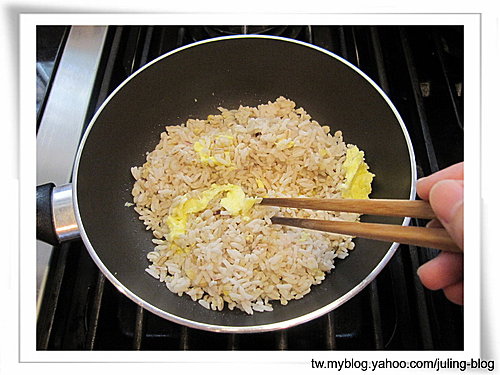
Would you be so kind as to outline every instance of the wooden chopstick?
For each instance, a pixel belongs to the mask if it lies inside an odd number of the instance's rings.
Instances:
[[[445,229],[417,227],[356,222],[321,220],[281,217],[272,217],[273,224],[277,224],[367,238],[377,240],[401,243],[439,249],[454,252],[463,252],[453,241]],[[422,218],[429,219],[437,218],[428,202],[419,200],[368,199],[326,199],[304,198],[263,198],[260,204],[270,206],[357,213],[385,216]]]
[[[431,219],[436,217],[428,202],[419,200],[374,199],[327,199],[305,198],[263,198],[260,204],[270,206],[332,211],[360,213],[384,216],[403,217],[410,217],[427,219]]]
[[[457,252],[461,253],[462,251],[453,241],[445,229],[404,226],[381,224],[339,221],[281,217],[272,217],[271,220],[273,224],[285,225],[307,229],[361,237],[370,239],[407,244],[439,249],[452,252]]]

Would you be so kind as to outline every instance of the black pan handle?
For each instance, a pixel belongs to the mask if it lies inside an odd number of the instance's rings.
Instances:
[[[73,205],[73,192],[71,184],[56,186],[52,183],[48,183],[43,185],[37,186],[37,239],[41,240],[50,244],[56,246],[63,242],[80,238],[80,234],[75,215]]]
[[[59,244],[59,241],[55,229],[52,206],[52,193],[55,186],[53,183],[48,183],[43,185],[37,186],[36,193],[36,216],[37,228],[36,233],[37,239],[48,243],[55,246]]]

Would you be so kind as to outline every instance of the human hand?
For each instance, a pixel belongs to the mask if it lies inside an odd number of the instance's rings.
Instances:
[[[444,227],[459,247],[463,250],[463,193],[464,189],[463,178],[463,170],[464,162],[449,167],[417,181],[417,193],[421,199],[428,201],[436,214],[438,220],[432,220],[428,223],[427,227]],[[441,252],[437,257],[419,267],[417,273],[423,285],[432,290],[442,289],[446,297],[451,301],[457,304],[463,304],[463,254]]]

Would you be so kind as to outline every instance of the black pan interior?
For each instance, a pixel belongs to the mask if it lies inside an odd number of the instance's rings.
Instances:
[[[336,268],[321,285],[313,287],[310,294],[285,306],[274,303],[274,312],[260,313],[249,316],[239,311],[214,312],[205,309],[187,296],[179,297],[144,272],[148,264],[146,254],[153,249],[151,232],[147,232],[133,209],[124,205],[133,200],[130,193],[133,183],[129,168],[144,164],[146,151],[153,150],[165,125],[178,125],[190,117],[201,118],[217,113],[217,107],[234,108],[241,104],[252,106],[275,99],[282,95],[294,101],[320,123],[343,131],[345,142],[358,145],[365,152],[367,161],[375,175],[372,198],[409,198],[412,180],[409,146],[395,114],[374,86],[349,66],[322,51],[289,41],[259,38],[232,38],[196,45],[162,58],[129,80],[106,104],[94,119],[83,148],[77,171],[77,198],[83,229],[100,261],[102,269],[112,275],[127,289],[149,304],[171,315],[192,321],[219,326],[250,326],[271,324],[299,317],[326,306],[344,296],[367,277],[385,256],[391,244],[382,242],[356,239],[356,248],[346,260],[336,262]],[[402,219],[376,218],[380,222],[400,224]]]

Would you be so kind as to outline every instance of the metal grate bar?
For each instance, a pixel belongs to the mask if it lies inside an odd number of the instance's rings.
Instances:
[[[95,299],[95,293],[98,293],[98,287],[96,283],[99,279],[99,271],[83,244],[72,249],[72,255],[77,260],[72,264],[80,271],[75,275],[74,284],[66,291],[68,297],[70,297],[69,304],[69,308],[65,306],[67,313],[64,329],[66,340],[63,341],[61,349],[72,349],[70,348],[84,349],[91,340],[87,340],[87,332],[89,332],[89,322],[94,310],[93,303]],[[95,314],[94,316],[97,320],[101,314]],[[90,322],[91,326],[95,324],[97,329],[97,322]]]
[[[379,34],[377,27],[370,27],[370,36],[373,47],[373,51],[374,53],[377,71],[378,78],[380,87],[383,89],[385,93],[389,94],[390,91],[384,62],[384,58],[381,46]]]
[[[371,312],[373,327],[374,341],[375,349],[379,350],[384,348],[383,336],[382,323],[379,300],[377,280],[376,279],[370,283],[369,287],[369,291]]]
[[[413,272],[414,289],[416,293],[416,307],[418,314],[420,338],[421,337],[423,349],[433,349],[434,347],[427,303],[424,289],[416,272]],[[412,270],[416,270],[420,266],[420,262],[418,258],[418,253],[422,250],[414,246],[409,246],[409,252],[412,265]]]
[[[66,244],[61,247],[54,248],[49,266],[49,270],[47,278],[47,283],[45,287],[45,294],[39,309],[45,313],[39,315],[37,322],[37,350],[45,350],[49,349],[49,344],[51,340],[52,332],[54,325],[56,312],[61,294],[61,289],[66,268],[66,262],[69,252],[69,245]]]
[[[167,52],[179,47],[185,44],[186,32],[185,27],[169,26],[156,26],[158,27],[153,27],[151,43],[149,50],[150,50],[148,58],[150,60],[162,55]]]
[[[182,326],[180,329],[180,336],[179,349],[184,350],[188,350],[189,348],[189,331],[187,327],[186,326]]]
[[[146,28],[146,33],[144,41],[144,45],[141,56],[139,66],[140,67],[144,66],[149,60],[149,56],[151,43],[153,32],[153,27],[150,26]]]
[[[237,350],[239,347],[239,336],[236,334],[228,334],[228,349],[231,350]]]
[[[141,47],[143,43],[142,42],[144,31],[143,27],[138,27],[136,33],[133,33],[133,35],[131,39],[134,41],[135,39],[135,44],[134,44],[132,56],[133,56],[130,68],[130,74],[134,73],[141,65],[140,66]]]
[[[141,306],[137,306],[136,312],[135,325],[133,341],[133,349],[136,350],[140,350],[142,346],[142,342],[144,334],[144,310]]]
[[[355,58],[355,62],[358,67],[360,67],[360,55],[355,30],[352,26],[351,28],[351,33],[353,42]]]
[[[348,59],[348,55],[346,39],[345,30],[343,26],[340,26],[338,29],[339,33],[340,51],[340,53],[344,59]]]
[[[335,335],[334,316],[334,312],[332,311],[326,315],[326,320],[325,318],[326,323],[325,332],[325,343],[326,349],[331,350],[337,349],[336,337]]]
[[[86,349],[93,350],[95,346],[100,310],[101,310],[104,287],[106,280],[105,276],[99,271],[97,282],[96,289],[93,301],[92,306],[91,314],[89,318],[89,325],[86,337]]]
[[[286,330],[279,330],[281,331],[277,331],[276,335],[277,343],[277,349],[280,350],[286,350],[288,347],[288,334]]]
[[[455,118],[456,118],[457,124],[462,131],[463,129],[463,123],[461,117],[459,113],[457,104],[451,83],[450,84],[449,73],[447,67],[445,63],[444,53],[442,44],[439,40],[436,30],[434,29],[432,33],[432,36],[435,48],[436,49],[440,67],[447,87]]]
[[[161,28],[160,29],[160,33],[159,40],[157,44],[156,55],[159,56],[165,52],[166,48],[165,46],[167,42],[166,39],[166,35],[167,33],[165,28],[163,27]]]
[[[434,148],[433,141],[430,134],[428,122],[421,93],[419,86],[418,76],[413,59],[411,48],[409,44],[408,37],[405,28],[401,26],[400,31],[400,38],[406,63],[410,79],[416,107],[418,113],[428,159],[431,172],[436,172],[439,168]]]
[[[312,44],[313,42],[313,35],[312,26],[308,25],[305,30],[306,36],[306,38],[305,38],[307,42]]]
[[[334,52],[335,47],[338,45],[338,41],[334,41],[334,36],[335,32],[330,27],[322,26],[315,26],[310,29],[310,42],[318,46]]]
[[[47,102],[56,74],[52,73],[48,80],[45,91],[43,99],[37,112],[37,129],[36,127],[37,133],[40,126],[41,120],[43,117],[44,112]],[[54,61],[53,72],[56,72],[60,62],[69,32],[71,28],[66,26],[60,43],[58,49],[56,53],[56,57]]]
[[[118,27],[114,29],[113,39],[112,39],[104,70],[103,77],[100,82],[100,88],[99,93],[96,104],[95,111],[103,103],[113,89],[112,84],[113,69],[115,64],[120,47],[120,42],[122,38],[123,32],[123,27]]]
[[[394,294],[396,310],[396,329],[400,340],[404,349],[411,349],[418,346],[413,330],[412,331],[413,324],[411,320],[411,313],[409,303],[409,298],[407,285],[405,277],[403,260],[400,252],[407,250],[400,248],[394,255],[390,264],[390,271],[392,282],[392,289]]]
[[[178,31],[177,38],[177,47],[179,47],[183,46],[185,38],[186,29],[184,27],[180,27]]]

